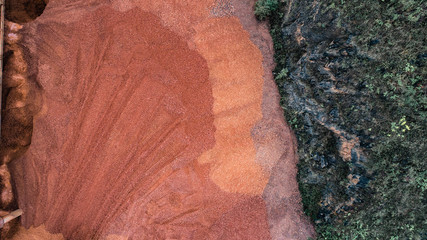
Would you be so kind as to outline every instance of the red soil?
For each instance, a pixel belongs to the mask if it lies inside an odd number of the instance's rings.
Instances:
[[[266,26],[257,24],[251,13],[252,1],[194,1],[114,0],[107,3],[100,0],[82,1],[52,0],[42,16],[21,30],[22,40],[20,44],[27,57],[26,80],[43,100],[30,103],[41,109],[35,117],[31,146],[24,156],[13,161],[10,166],[20,208],[24,211],[22,222],[25,227],[44,225],[50,233],[60,233],[68,239],[304,239],[313,234],[313,229],[302,215],[296,180],[295,144],[282,116],[277,91],[271,76],[272,60],[271,43]],[[41,228],[29,230],[41,235]]]

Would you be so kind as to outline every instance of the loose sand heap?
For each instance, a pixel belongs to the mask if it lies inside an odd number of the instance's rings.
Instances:
[[[1,157],[8,160],[19,205],[24,213],[21,219],[23,226],[14,238],[22,239],[306,239],[315,233],[302,212],[296,177],[296,143],[284,120],[277,90],[272,77],[272,45],[267,26],[256,21],[252,14],[254,1],[172,0],[50,0],[43,14],[34,21],[23,25],[7,23],[8,44],[16,56],[8,64],[21,64],[17,70],[6,70],[6,83],[18,78],[24,83],[7,85],[12,92],[25,85],[26,91],[6,99],[5,124],[14,120],[13,109],[27,108],[19,113],[30,119],[34,116],[31,145],[23,156],[14,159],[17,150],[3,148]]]

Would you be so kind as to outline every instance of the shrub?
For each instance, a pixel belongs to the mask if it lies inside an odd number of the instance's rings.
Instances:
[[[255,14],[259,20],[264,20],[270,16],[271,16],[272,13],[278,9],[279,5],[279,1],[277,0],[258,0],[255,5]]]

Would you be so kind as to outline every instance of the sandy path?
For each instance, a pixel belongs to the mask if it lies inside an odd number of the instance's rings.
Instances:
[[[43,97],[42,103],[33,103],[41,109],[34,119],[34,128],[31,146],[24,156],[12,162],[11,169],[16,188],[19,205],[24,211],[22,222],[25,227],[44,225],[48,232],[59,233],[67,239],[271,239],[306,239],[314,230],[302,215],[296,180],[295,142],[283,118],[278,102],[278,94],[271,75],[273,65],[271,40],[265,25],[257,23],[252,14],[252,1],[159,1],[119,0],[106,3],[100,0],[82,1],[51,0],[43,15],[18,32],[22,36],[21,47],[27,51],[27,82],[36,82],[39,87],[36,91]]]

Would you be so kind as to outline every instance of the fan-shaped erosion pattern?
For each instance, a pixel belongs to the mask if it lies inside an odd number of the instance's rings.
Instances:
[[[296,179],[296,146],[292,134],[283,119],[283,114],[279,106],[279,96],[272,77],[272,45],[267,26],[256,21],[252,14],[254,1],[132,0],[88,1],[50,0],[43,14],[34,21],[23,25],[10,23],[17,38],[17,48],[21,49],[26,66],[24,84],[35,97],[31,99],[33,128],[30,146],[23,156],[7,155],[11,160],[10,167],[19,205],[24,213],[21,219],[23,226],[15,238],[86,239],[305,239],[313,234],[314,230],[302,213]],[[6,76],[5,82],[18,78],[12,73]]]

